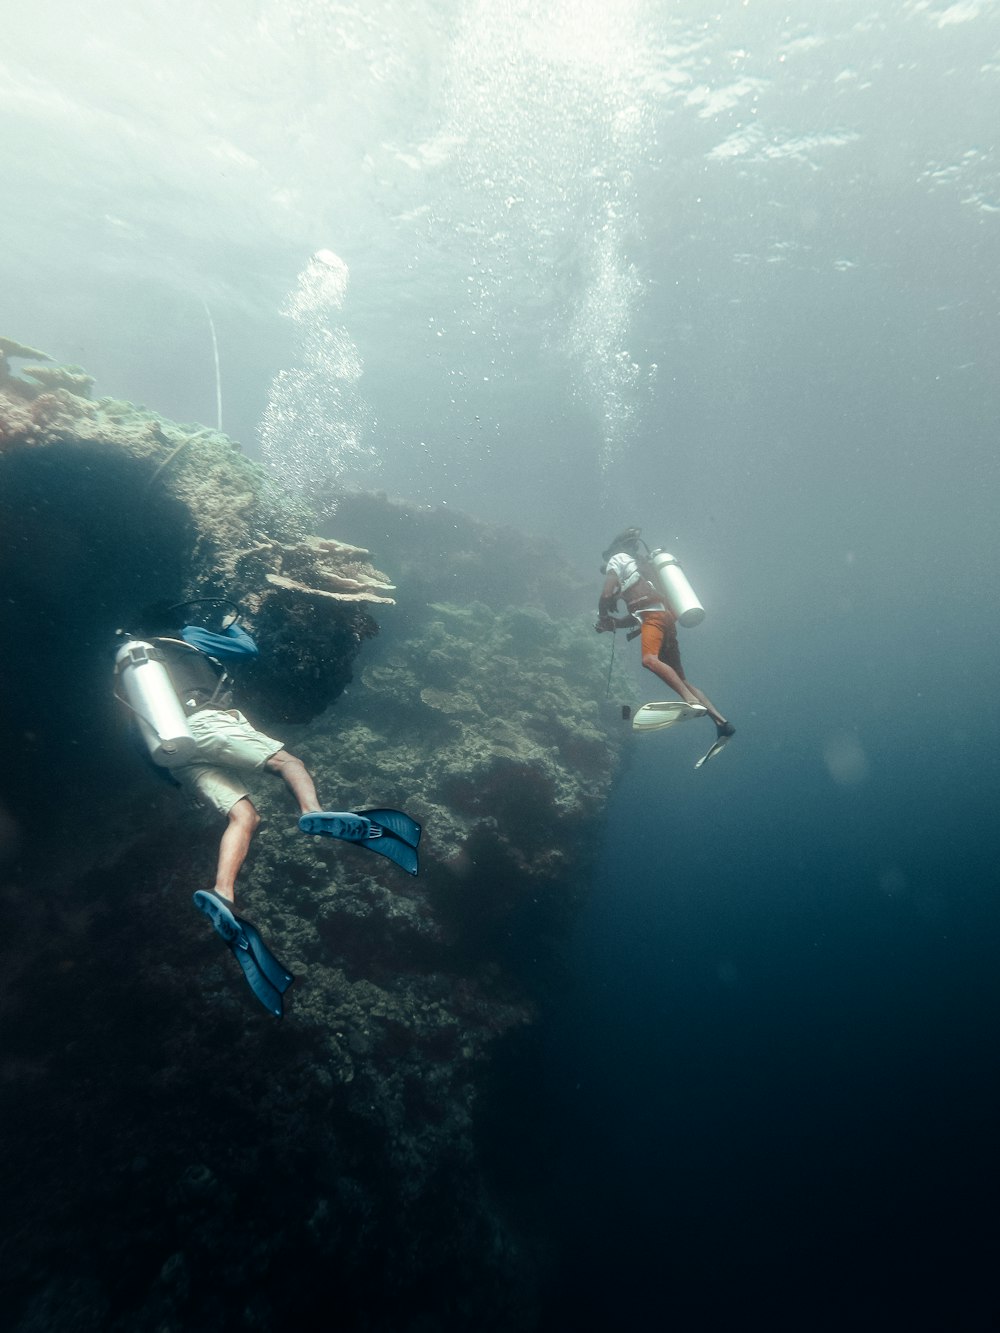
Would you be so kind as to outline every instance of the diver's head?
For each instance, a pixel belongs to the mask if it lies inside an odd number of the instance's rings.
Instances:
[[[638,554],[640,541],[641,527],[631,527],[624,530],[616,536],[602,554],[602,558],[605,563],[615,554],[623,552],[633,556]]]
[[[185,601],[165,600],[152,603],[140,612],[141,632],[149,636],[177,636],[185,625],[194,625],[213,632],[223,632],[240,619],[240,606],[228,598],[217,596],[207,596],[190,599]]]

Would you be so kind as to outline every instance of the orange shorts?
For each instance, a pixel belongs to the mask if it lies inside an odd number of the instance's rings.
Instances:
[[[648,612],[641,616],[642,629],[641,633],[642,655],[652,654],[675,670],[682,680],[686,678],[681,663],[675,623],[664,612]]]

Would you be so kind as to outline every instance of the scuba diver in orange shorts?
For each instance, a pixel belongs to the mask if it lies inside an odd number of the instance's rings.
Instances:
[[[630,528],[619,534],[602,554],[605,576],[598,607],[597,632],[612,632],[619,628],[640,627],[642,651],[642,666],[656,675],[685,702],[703,708],[717,726],[717,743],[705,758],[717,753],[736,730],[703,692],[686,679],[681,661],[676,629],[677,616],[665,599],[656,570],[640,552],[641,541],[638,528]],[[627,610],[626,616],[615,615],[619,601],[623,601]]]

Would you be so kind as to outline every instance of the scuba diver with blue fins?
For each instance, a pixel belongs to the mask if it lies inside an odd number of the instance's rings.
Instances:
[[[681,663],[676,625],[695,626],[703,620],[705,612],[674,556],[659,548],[651,551],[641,539],[641,528],[631,527],[618,534],[602,554],[604,581],[598,604],[597,632],[613,632],[619,628],[631,628],[628,638],[641,634],[642,664],[672,689],[688,707],[671,704],[648,704],[638,710],[632,722],[635,730],[649,730],[692,717],[709,716],[716,725],[717,738],[706,754],[695,765],[696,769],[718,754],[735,733],[735,728],[698,688],[687,680]],[[624,602],[627,615],[615,615],[619,600]]]
[[[285,749],[282,742],[254,728],[233,704],[233,681],[227,666],[254,659],[260,654],[254,639],[239,624],[240,608],[224,598],[203,598],[173,605],[159,604],[144,613],[142,635],[118,633],[125,641],[115,654],[116,697],[128,707],[150,759],[179,787],[199,803],[224,815],[228,823],[221,839],[213,888],[195,892],[192,899],[233,953],[257,999],[277,1018],[283,1015],[283,995],[295,979],[266,946],[252,923],[235,913],[235,884],[261,819],[240,774],[263,770],[283,779],[300,808],[299,828],[305,833],[343,839],[388,857],[411,875],[418,874],[417,849],[421,827],[398,810],[323,811],[306,764]]]

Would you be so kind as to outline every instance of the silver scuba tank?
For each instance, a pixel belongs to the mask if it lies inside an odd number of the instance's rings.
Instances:
[[[701,623],[705,616],[705,611],[675,557],[661,548],[649,552],[649,560],[656,574],[659,587],[668,605],[683,627],[692,627]]]
[[[191,762],[196,756],[196,744],[187,723],[187,719],[165,666],[162,655],[153,644],[140,640],[129,640],[118,651],[115,658],[115,666],[124,699],[135,715],[139,730],[154,762],[163,767],[170,767]]]

